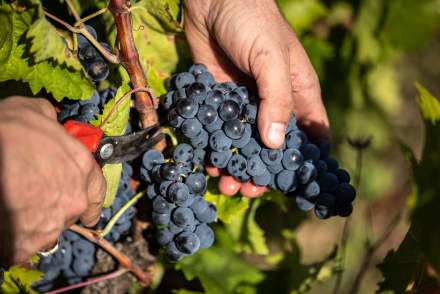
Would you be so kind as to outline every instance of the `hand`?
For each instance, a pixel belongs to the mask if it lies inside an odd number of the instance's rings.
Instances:
[[[218,81],[233,81],[246,84],[251,77],[255,80],[260,100],[258,119],[258,127],[263,141],[269,148],[279,148],[283,143],[288,120],[291,113],[295,113],[302,128],[307,130],[309,135],[329,139],[329,123],[321,97],[318,78],[303,48],[293,32],[282,16],[274,0],[185,0],[185,30],[195,62],[205,64]],[[254,197],[261,195],[267,188],[256,187],[250,183],[241,184],[230,177],[223,177],[220,181],[220,190],[227,195],[234,195],[239,189],[244,196]],[[220,173],[217,169],[207,169],[212,176]]]
[[[106,186],[102,173],[90,152],[75,139],[69,135],[57,121],[54,109],[47,100],[13,97],[0,102],[0,237],[0,265],[22,263],[38,251],[46,250],[55,244],[63,230],[81,218],[82,223],[88,226],[96,224],[99,218]]]

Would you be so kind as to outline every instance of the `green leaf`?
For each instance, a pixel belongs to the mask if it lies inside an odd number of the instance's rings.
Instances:
[[[327,10],[325,6],[318,0],[277,0],[280,6],[285,15],[285,16],[289,23],[295,30],[299,34],[305,30],[311,27],[313,23],[327,14]]]
[[[136,9],[146,9],[151,15],[155,17],[157,21],[161,24],[164,29],[171,32],[179,32],[183,30],[183,28],[179,20],[181,12],[181,0],[143,0],[135,4]]]
[[[181,269],[188,280],[199,279],[204,289],[206,294],[214,294],[237,293],[237,287],[244,285],[256,285],[264,278],[263,274],[254,266],[248,263],[241,257],[233,252],[226,243],[225,245],[220,238],[212,248],[202,250],[195,255],[186,257],[175,266]]]
[[[391,44],[400,49],[409,50],[414,50],[423,47],[433,36],[437,27],[440,23],[440,5],[438,1],[434,0],[420,0],[416,1],[410,0],[395,0],[387,2],[389,7],[388,8],[389,13],[385,21],[385,27],[383,31],[384,37],[391,42]]]
[[[78,59],[72,53],[61,36],[57,32],[54,26],[42,16],[30,26],[29,30],[27,33],[27,37],[32,39],[31,44],[30,51],[33,55],[36,63],[51,59],[56,61],[59,65],[64,64],[77,70],[81,70],[82,67]]]
[[[419,92],[419,98],[418,100],[420,109],[422,114],[425,119],[430,121],[432,123],[430,124],[435,124],[439,119],[440,121],[440,104],[439,100],[434,97],[429,91],[420,84],[416,82],[415,86]]]
[[[379,283],[378,293],[385,291],[392,291],[392,293],[404,293],[408,285],[417,278],[418,274],[423,266],[424,262],[424,257],[419,243],[415,238],[413,228],[410,228],[405,238],[399,247],[397,251],[392,250],[388,253],[383,261],[378,266],[384,277],[384,280]]]
[[[2,293],[39,293],[32,288],[32,284],[42,279],[44,274],[42,272],[35,270],[31,270],[16,266],[12,266],[9,270],[4,273],[4,279],[3,283],[0,288]]]
[[[111,206],[116,196],[121,176],[122,170],[122,166],[121,162],[116,164],[107,164],[102,168],[103,174],[105,178],[107,184],[107,188],[103,206],[107,208]]]
[[[208,190],[205,195],[205,199],[210,202],[216,205],[217,211],[217,217],[223,222],[227,224],[231,224],[236,222],[238,218],[241,218],[241,215],[246,211],[249,206],[249,199],[242,197],[229,197],[221,194],[218,188],[218,181],[210,178],[209,182],[209,186]]]
[[[97,119],[90,123],[95,126],[100,126],[105,119],[106,122],[101,128],[107,136],[114,136],[123,135],[127,126],[129,118],[130,111],[131,101],[130,97],[126,97],[118,106],[115,106],[118,101],[128,92],[132,89],[130,87],[127,83],[118,88],[117,92],[114,98],[107,102],[105,106],[102,114],[98,115]]]
[[[40,62],[35,62],[33,56],[29,56],[30,52],[26,52],[26,44],[23,40],[28,29],[31,27],[33,18],[38,16],[36,9],[28,9],[23,12],[14,12],[7,3],[0,6],[0,22],[4,25],[0,29],[1,33],[0,36],[9,40],[0,40],[0,66],[2,70],[0,72],[0,81],[15,80],[28,83],[34,95],[44,88],[53,95],[53,97],[59,101],[65,97],[72,99],[86,99],[90,97],[94,89],[94,86],[82,70],[76,71],[63,65],[58,64],[53,61],[47,60]],[[3,32],[7,29],[7,33]]]
[[[255,199],[251,201],[250,208],[245,211],[240,212],[240,213],[234,221],[234,222],[226,226],[226,228],[236,242],[235,247],[238,252],[243,252],[253,254],[265,255],[269,254],[269,250],[266,244],[266,240],[263,231],[256,222],[255,217],[256,212],[259,206],[263,201],[259,199]]]

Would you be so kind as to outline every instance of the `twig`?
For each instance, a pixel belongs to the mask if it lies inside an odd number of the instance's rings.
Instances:
[[[135,202],[145,194],[144,192],[141,192],[137,194],[122,206],[117,212],[109,221],[104,228],[99,234],[101,238],[105,237],[112,229],[121,216],[125,213],[128,208],[132,206]]]
[[[146,78],[140,62],[138,52],[134,41],[132,29],[132,20],[129,1],[125,0],[110,0],[109,10],[110,10],[115,21],[117,31],[120,53],[121,63],[127,71],[130,77],[132,86],[134,88],[147,88]],[[155,110],[156,99],[151,93],[141,92],[137,92],[135,98],[135,106],[140,115],[140,119],[144,128],[151,126],[158,122],[158,116]]]
[[[332,294],[339,294],[343,279],[345,263],[346,251],[347,244],[350,232],[350,225],[352,217],[351,214],[345,221],[341,238],[341,248],[340,261],[342,269],[337,275],[335,284]],[[355,150],[357,150],[357,154],[356,167],[357,173],[355,181],[355,186],[359,192],[361,181],[362,176],[363,160],[363,152],[366,148],[360,148]]]
[[[55,294],[67,292],[76,289],[80,288],[97,283],[115,278],[127,272],[127,269],[123,268],[121,268],[117,270],[117,271],[97,277],[86,280],[86,281],[71,285],[57,289],[56,289],[52,291],[46,293],[48,294]]]
[[[102,248],[114,257],[118,261],[121,266],[125,268],[133,274],[139,281],[142,285],[146,286],[152,283],[152,272],[148,273],[143,271],[130,260],[130,258],[125,255],[115,248],[111,243],[104,239],[100,237],[98,232],[76,225],[72,225],[69,229],[81,235]]]
[[[102,14],[109,10],[108,9],[107,7],[104,7],[93,13],[84,17],[78,21],[75,22],[74,26],[77,27],[83,24],[89,20]]]
[[[85,27],[80,28],[76,28],[74,27],[45,10],[43,10],[44,14],[51,19],[57,22],[65,27],[65,28],[74,33],[79,33],[83,35],[103,56],[109,62],[118,64],[120,61],[118,56],[110,52],[99,43],[88,31]]]
[[[73,16],[77,22],[81,20],[81,19],[78,13],[72,3],[71,0],[65,0],[68,7]]]
[[[98,127],[101,128],[105,125],[113,114],[122,103],[129,97],[134,93],[141,91],[145,91],[146,92],[150,91],[149,89],[145,88],[138,88],[131,90],[122,96],[113,106],[107,115]]]
[[[367,251],[364,257],[359,270],[354,280],[352,287],[348,293],[353,294],[357,293],[362,280],[370,265],[373,257],[377,250],[388,238],[394,230],[400,221],[402,216],[400,211],[393,219],[389,224],[383,234],[372,244],[368,246]]]

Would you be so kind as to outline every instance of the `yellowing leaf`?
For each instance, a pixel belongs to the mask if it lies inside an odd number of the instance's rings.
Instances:
[[[43,273],[39,271],[35,270],[30,270],[20,267],[16,266],[12,266],[9,270],[4,273],[4,280],[0,288],[1,292],[10,294],[17,293],[39,293],[32,288],[32,284],[42,279],[43,277]]]
[[[150,14],[156,18],[156,19],[161,25],[165,30],[173,32],[179,32],[183,30],[183,28],[179,20],[180,16],[180,0],[142,0],[134,5],[135,9],[146,9]]]
[[[419,96],[418,100],[420,108],[421,111],[424,118],[431,121],[432,124],[436,124],[437,121],[440,120],[440,101],[436,98],[425,88],[421,85],[421,84],[417,83],[415,85],[419,92]]]
[[[106,180],[107,186],[106,194],[105,196],[104,203],[104,207],[107,208],[111,206],[116,196],[121,176],[122,170],[122,166],[121,162],[116,164],[107,164],[102,168],[103,174]]]
[[[126,97],[119,105],[115,106],[118,102],[125,94],[131,90],[130,86],[127,83],[118,88],[117,92],[114,98],[107,102],[104,108],[103,113],[99,115],[97,119],[91,122],[92,125],[97,126],[101,125],[104,120],[106,120],[105,124],[101,127],[105,134],[109,136],[114,136],[123,135],[125,130],[128,123],[131,103],[131,97]]]

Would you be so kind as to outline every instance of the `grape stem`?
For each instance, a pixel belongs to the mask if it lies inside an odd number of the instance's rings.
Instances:
[[[110,0],[110,4],[108,8],[112,14],[116,25],[119,47],[119,51],[121,63],[127,71],[130,77],[132,86],[134,88],[148,88],[145,75],[139,59],[139,55],[134,40],[132,28],[132,18],[130,10],[130,1],[124,0]],[[143,128],[151,126],[158,122],[158,116],[154,106],[157,105],[156,98],[151,92],[137,92],[135,96],[135,107],[139,113]]]
[[[102,238],[106,236],[111,231],[113,227],[119,219],[126,211],[129,208],[136,203],[137,200],[142,197],[145,193],[144,192],[140,192],[137,194],[122,206],[117,212],[109,221],[101,232],[99,232],[99,236]]]
[[[116,271],[97,277],[86,280],[86,281],[71,285],[57,289],[56,289],[52,291],[46,293],[48,294],[57,294],[66,292],[70,291],[90,285],[115,278],[127,272],[127,269],[123,268],[121,268]]]
[[[78,233],[90,241],[96,244],[113,256],[117,260],[121,266],[131,272],[138,280],[142,285],[142,286],[146,287],[150,285],[152,281],[154,268],[150,267],[149,271],[145,272],[133,263],[128,256],[125,255],[117,249],[108,241],[100,237],[99,233],[93,230],[89,229],[76,225],[72,225],[69,229],[74,232]]]
[[[43,13],[44,11],[45,16],[53,20],[62,25],[68,30],[74,33],[78,33],[83,35],[103,56],[108,62],[117,64],[121,62],[118,56],[110,52],[99,43],[88,31],[84,26],[79,28],[76,28],[52,14],[47,11],[47,10],[43,8]]]

